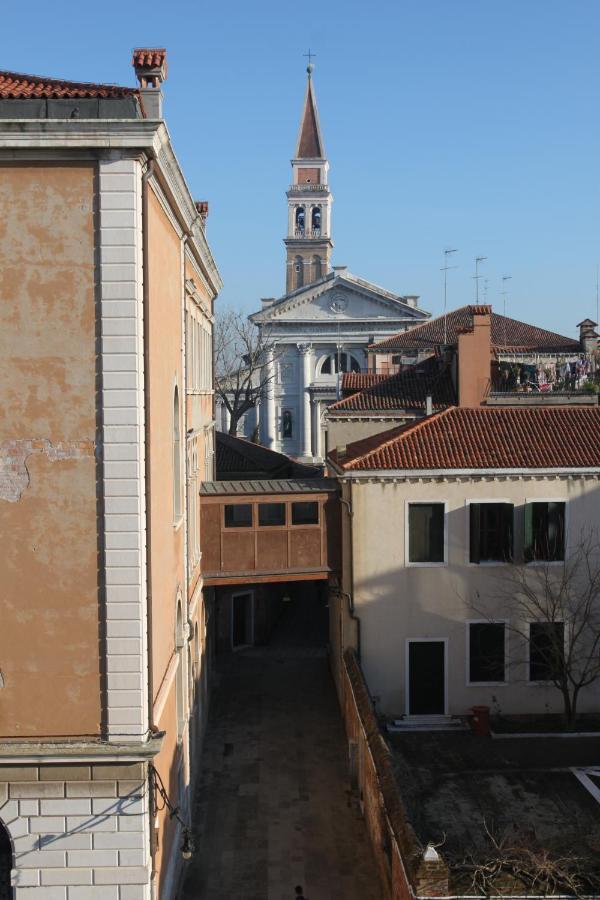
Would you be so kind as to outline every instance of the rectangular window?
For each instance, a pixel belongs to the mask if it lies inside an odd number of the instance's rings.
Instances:
[[[286,508],[285,503],[261,503],[259,506],[259,526],[284,526],[286,523]]]
[[[445,508],[443,503],[415,504],[410,503],[408,512],[409,522],[409,547],[408,558],[410,563],[444,563],[444,534]]]
[[[513,556],[513,505],[509,503],[470,503],[470,563],[493,562],[504,562],[511,561]]]
[[[559,561],[564,560],[565,528],[565,503],[549,501],[540,502],[536,501],[525,505],[525,526],[524,555],[527,562],[536,560],[545,561]]]
[[[225,506],[225,527],[230,528],[252,527],[252,504],[231,504]]]
[[[469,623],[469,682],[505,682],[505,623]]]
[[[294,502],[292,505],[292,525],[314,525],[319,523],[319,504],[316,502]]]
[[[564,622],[542,622],[540,623],[530,623],[529,640],[529,681],[551,681],[559,679],[564,663]]]

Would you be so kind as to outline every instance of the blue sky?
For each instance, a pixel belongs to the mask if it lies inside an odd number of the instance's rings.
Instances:
[[[501,275],[510,274],[509,314],[571,335],[578,320],[596,313],[595,278],[600,257],[599,184],[600,166],[600,2],[594,0],[338,0],[307,5],[271,0],[167,2],[35,3],[23,7],[9,3],[2,13],[0,68],[75,79],[133,84],[130,50],[139,45],[167,46],[170,72],[165,87],[165,113],[174,144],[194,196],[211,201],[208,235],[225,283],[220,302],[253,311],[261,296],[281,295],[284,288],[285,197],[304,88],[307,47],[316,52],[315,83],[335,199],[333,215],[334,262],[395,292],[421,295],[421,305],[436,315],[442,307],[442,254],[445,247],[459,248],[449,278],[449,308],[474,300],[474,256],[488,256],[481,270],[487,281],[487,299],[501,312]]]

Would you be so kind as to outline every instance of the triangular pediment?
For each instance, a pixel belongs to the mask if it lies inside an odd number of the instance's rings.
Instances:
[[[257,324],[284,322],[355,321],[373,321],[388,322],[411,320],[415,325],[427,319],[429,314],[405,301],[402,297],[348,273],[342,274],[332,273],[322,279],[298,289],[251,316],[251,320]]]

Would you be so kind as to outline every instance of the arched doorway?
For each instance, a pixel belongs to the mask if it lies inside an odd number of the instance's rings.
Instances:
[[[3,823],[0,820],[0,900],[12,900],[13,896],[13,892],[11,884],[11,874],[13,866],[13,853],[11,840],[7,830]]]

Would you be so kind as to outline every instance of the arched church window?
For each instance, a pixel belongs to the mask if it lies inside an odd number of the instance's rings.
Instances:
[[[320,207],[313,207],[312,212],[312,225],[311,225],[314,236],[320,236],[321,226],[321,211]]]
[[[13,894],[11,883],[11,872],[13,865],[13,859],[12,844],[7,829],[0,820],[0,900],[12,900]]]
[[[300,287],[304,284],[304,271],[303,260],[301,256],[296,256],[294,268],[295,272],[295,286]]]
[[[304,235],[305,229],[305,208],[301,206],[296,209],[295,218],[296,236]]]
[[[320,370],[320,374],[336,374],[339,372],[360,372],[361,368],[359,362],[352,354],[341,352],[332,354],[325,359]]]
[[[313,258],[313,277],[315,281],[322,276],[322,261],[320,256],[316,255]]]
[[[282,414],[282,434],[283,438],[291,438],[293,435],[293,421],[292,414],[290,410],[284,410]]]

